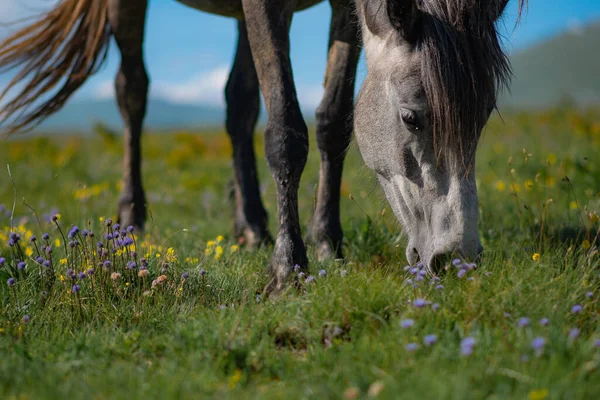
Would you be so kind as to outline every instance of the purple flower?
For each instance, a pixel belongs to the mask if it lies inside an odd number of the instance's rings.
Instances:
[[[310,274],[307,278],[306,276],[305,283],[311,283],[315,281],[315,277],[311,275]]]
[[[58,216],[56,214],[52,214],[51,217],[51,221],[53,222],[57,222],[58,220]]]
[[[109,233],[104,235],[105,239],[109,241],[113,238],[112,234]]]
[[[467,337],[461,341],[461,354],[464,356],[468,356],[472,354],[476,341],[473,337]]]
[[[438,284],[437,286],[436,284],[436,289],[439,290],[443,290],[444,288],[444,286],[440,284]]]
[[[74,248],[76,245],[75,241],[70,241],[68,244],[68,245],[70,248]]]
[[[87,237],[89,232],[85,229],[81,231],[81,233],[83,237]]]
[[[85,272],[81,272],[78,274],[78,278],[81,280],[83,280],[86,276]]]
[[[583,308],[581,305],[577,304],[572,307],[571,311],[573,314],[577,314],[581,312]]]
[[[427,303],[426,300],[422,299],[418,298],[420,299],[416,299],[413,303],[414,306],[418,308],[422,308],[426,306]]]
[[[298,279],[301,279],[305,277],[307,275],[303,272],[298,272]]]
[[[13,232],[10,235],[10,239],[12,239],[15,243],[19,242],[20,238],[20,237],[17,233]]]
[[[104,247],[104,243],[100,241],[98,242],[97,243],[97,248],[99,249]]]
[[[572,340],[574,340],[578,338],[581,332],[580,329],[576,328],[574,328],[570,330],[569,334],[569,338]]]
[[[20,270],[20,271],[25,269],[26,267],[26,263],[24,261],[20,261],[17,265],[18,270]]]
[[[518,323],[517,323],[519,327],[525,327],[529,326],[530,322],[530,319],[526,317],[521,317],[518,321]]]
[[[437,342],[437,336],[434,334],[429,334],[424,337],[423,341],[426,347],[427,346],[431,346]]]
[[[181,274],[181,278],[184,280],[188,279],[189,278],[189,274],[188,272],[184,272]]]
[[[433,303],[432,306],[432,310],[435,311],[439,310],[440,306],[438,303]]]
[[[74,293],[78,293],[80,290],[80,286],[76,284],[72,286],[72,292]]]
[[[43,266],[48,267],[48,269],[51,265],[51,262],[49,260],[45,260],[44,262],[43,260]]]
[[[548,318],[542,318],[541,320],[540,318],[539,324],[542,326],[546,326],[550,323],[549,322]]]
[[[301,270],[301,266],[297,264],[296,263],[293,267],[294,272],[299,272]]]
[[[26,315],[23,316],[22,320],[24,324],[25,324],[29,323],[30,319],[30,316],[26,314]]]
[[[7,285],[10,287],[14,285],[16,281],[15,282],[15,278],[12,278],[12,277],[7,280]]]
[[[127,228],[127,232],[132,233],[133,233],[135,229],[133,225],[129,225]]]
[[[124,230],[122,230],[120,234],[121,234],[121,237],[125,238],[127,236],[127,232]]]
[[[67,276],[68,276],[72,279],[74,280],[76,278],[76,274],[72,269],[68,269],[66,272]]]
[[[86,271],[86,275],[90,276],[94,274],[95,272],[94,268],[90,268]]]
[[[0,257],[0,266],[3,266],[5,264],[6,260],[4,257]]]
[[[425,280],[423,276],[419,275],[418,274],[415,278],[416,283],[417,282],[421,282]]]
[[[546,342],[545,338],[541,337],[537,337],[532,340],[531,345],[534,350],[539,351],[543,350],[544,346],[545,346]]]
[[[42,238],[43,240],[48,241],[50,239],[50,235],[47,233],[43,233]]]
[[[13,247],[15,245],[15,241],[13,239],[9,239],[8,244],[9,247]]]
[[[319,271],[318,276],[321,277],[325,277],[327,274],[326,270],[323,269]]]
[[[136,269],[137,267],[135,263],[136,262],[131,261],[127,263],[127,268],[131,270]]]
[[[108,228],[109,227],[111,226],[113,222],[112,219],[108,218],[109,219],[106,219],[105,224]]]
[[[600,348],[600,339],[596,339],[594,342],[594,347],[599,348]]]
[[[200,271],[200,275],[202,276],[206,275],[207,271],[205,269],[201,269]]]
[[[44,260],[44,258],[40,256],[39,255],[36,259],[36,263],[41,264],[43,264]]]
[[[408,343],[405,347],[406,350],[410,352],[413,352],[418,349],[418,345],[415,343]]]
[[[125,246],[129,246],[133,244],[134,242],[132,238],[130,237],[128,237],[123,240],[123,245]]]
[[[454,258],[456,259],[452,260],[452,264],[455,266],[459,266],[462,262],[463,261],[458,258]]]
[[[68,234],[68,238],[71,239],[75,238],[77,234],[78,232],[79,234],[79,227],[77,226],[73,226],[69,232]]]
[[[412,319],[404,319],[400,321],[400,326],[405,329],[410,328],[414,326],[414,320]]]
[[[409,270],[409,272],[410,274],[415,275],[419,272],[419,268],[415,267],[414,267]]]
[[[427,271],[423,270],[419,270],[418,275],[418,276],[423,277],[427,276]]]
[[[32,243],[36,242],[37,240],[36,236],[32,235],[29,239],[29,242]]]
[[[462,269],[461,267],[457,273],[457,277],[460,278],[464,277],[466,275],[467,271],[466,269]]]
[[[593,298],[593,294],[594,296],[593,292],[589,291],[587,292],[586,292],[585,296],[590,299]]]
[[[46,254],[51,254],[53,253],[53,249],[52,247],[48,245],[49,246],[46,246],[45,250]]]
[[[112,267],[112,262],[109,260],[105,260],[103,263],[103,268],[106,269],[110,269],[111,265]]]

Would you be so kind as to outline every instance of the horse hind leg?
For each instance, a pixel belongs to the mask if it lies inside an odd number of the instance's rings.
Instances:
[[[123,187],[119,202],[118,217],[122,225],[132,225],[142,230],[145,221],[146,213],[146,199],[142,183],[141,164],[141,138],[144,118],[146,110],[149,79],[145,68],[142,49],[144,34],[144,28],[147,4],[147,0],[109,0],[109,19],[113,34],[121,54],[121,63],[115,81],[116,97],[124,125],[124,162]]]
[[[240,243],[252,248],[256,247],[264,243],[271,243],[272,239],[267,228],[267,214],[261,200],[253,140],[255,127],[260,109],[259,84],[248,39],[245,21],[238,21],[238,43],[234,63],[225,90],[225,94],[227,106],[226,119],[226,129],[232,143],[234,172],[235,218],[234,232]]]
[[[355,74],[360,51],[358,36],[358,24],[355,19],[355,14],[348,1],[331,0],[332,14],[329,42],[329,47],[324,96],[316,112],[316,138],[321,157],[319,181],[316,208],[309,228],[308,241],[316,246],[318,259],[341,258],[343,233],[340,221],[340,196],[342,173],[346,150],[351,140],[353,111]]]

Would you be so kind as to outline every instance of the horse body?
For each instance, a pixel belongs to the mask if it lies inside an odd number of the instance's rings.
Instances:
[[[506,82],[510,69],[498,41],[495,23],[509,0],[329,0],[332,12],[324,96],[316,112],[316,138],[321,157],[317,203],[307,239],[316,246],[319,258],[342,257],[342,234],[339,213],[340,189],[344,158],[354,128],[360,150],[367,165],[374,170],[395,213],[408,235],[407,259],[414,265],[419,257],[431,271],[453,252],[472,259],[481,251],[478,236],[478,204],[473,170],[476,144],[495,102],[498,87]],[[265,131],[265,155],[277,188],[278,228],[270,269],[273,278],[267,289],[282,291],[296,264],[305,269],[308,263],[298,215],[298,187],[308,154],[308,133],[297,99],[289,53],[289,30],[293,13],[321,0],[178,0],[197,9],[238,19],[238,43],[234,62],[225,90],[227,105],[226,129],[232,141],[236,203],[234,232],[240,241],[251,246],[273,241],[267,229],[267,215],[261,201],[252,139],[260,105],[260,90],[264,96],[268,119]],[[144,64],[143,47],[147,0],[61,0],[55,9],[0,44],[0,69],[21,68],[0,99],[17,86],[23,89],[5,104],[2,114],[9,133],[32,125],[57,111],[101,64],[112,35],[121,51],[121,62],[115,81],[117,100],[124,124],[124,185],[119,204],[120,222],[142,227],[147,213],[141,170],[141,138],[149,81]],[[361,45],[359,28],[366,48],[368,71],[354,111],[354,81]],[[36,98],[47,99],[38,105]]]

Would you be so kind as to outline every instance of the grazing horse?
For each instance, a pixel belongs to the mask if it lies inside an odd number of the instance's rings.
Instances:
[[[412,265],[419,259],[433,271],[453,252],[472,259],[482,250],[478,237],[478,203],[473,169],[476,147],[482,130],[495,106],[497,90],[509,80],[510,67],[500,45],[495,24],[509,0],[330,0],[332,12],[324,96],[316,112],[316,136],[321,158],[317,203],[308,238],[316,245],[319,258],[341,257],[342,232],[339,214],[340,188],[344,157],[354,128],[359,148],[367,166],[374,170],[387,198],[408,235],[407,258]],[[260,196],[253,145],[253,134],[259,110],[259,89],[264,96],[268,117],[265,133],[265,154],[277,188],[278,230],[270,266],[273,278],[270,288],[281,291],[295,264],[305,269],[308,263],[298,215],[298,186],[308,155],[307,129],[297,100],[289,54],[289,29],[294,12],[314,5],[322,0],[179,0],[193,8],[238,19],[239,36],[234,64],[226,86],[227,114],[226,128],[233,145],[236,207],[235,234],[251,246],[270,240],[266,214]],[[1,98],[14,88],[19,92],[6,103],[1,113],[7,133],[26,129],[60,109],[68,99],[104,61],[110,38],[114,37],[122,56],[116,79],[116,97],[125,126],[124,185],[119,204],[120,222],[142,227],[146,216],[146,201],[142,184],[140,144],[149,83],[142,52],[147,0],[61,0],[56,7],[0,44],[0,70],[20,68]],[[354,83],[362,36],[368,72],[354,108]]]

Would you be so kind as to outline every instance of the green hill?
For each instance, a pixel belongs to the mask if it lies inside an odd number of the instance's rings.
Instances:
[[[504,93],[499,103],[504,106],[529,107],[542,107],[557,103],[560,99],[569,98],[580,104],[600,103],[600,20],[580,29],[566,31],[550,39],[514,54],[511,58],[514,75],[510,93]]]

